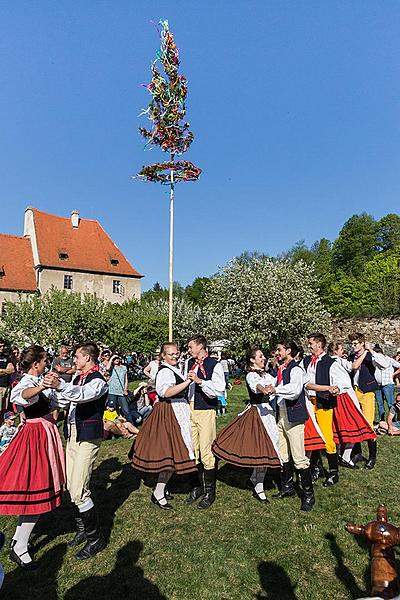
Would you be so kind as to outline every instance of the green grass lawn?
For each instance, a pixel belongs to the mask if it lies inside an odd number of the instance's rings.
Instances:
[[[93,600],[113,599],[164,600],[336,600],[361,597],[367,592],[369,577],[369,547],[345,531],[344,524],[349,520],[363,523],[373,520],[379,502],[388,504],[390,519],[394,524],[400,524],[398,501],[398,462],[400,439],[379,438],[378,464],[373,471],[360,470],[355,472],[341,469],[339,485],[331,489],[323,489],[321,481],[316,487],[316,507],[311,513],[300,513],[300,499],[274,500],[267,506],[257,503],[245,487],[248,472],[220,464],[216,503],[205,512],[185,504],[185,481],[181,479],[172,482],[171,488],[178,486],[173,511],[165,512],[150,504],[151,481],[141,482],[129,465],[126,456],[131,443],[126,440],[112,440],[102,445],[92,484],[93,493],[109,543],[107,549],[89,561],[79,562],[74,559],[74,550],[67,549],[66,542],[71,538],[73,513],[66,493],[61,508],[41,518],[33,536],[41,569],[33,573],[25,573],[8,560],[7,551],[3,550],[0,559],[7,572],[1,596],[10,600],[40,599]],[[229,415],[217,419],[220,429],[243,407],[245,385],[234,386],[229,399]],[[0,526],[9,539],[14,530],[16,518],[0,516]],[[268,497],[272,496],[272,480],[266,482]]]

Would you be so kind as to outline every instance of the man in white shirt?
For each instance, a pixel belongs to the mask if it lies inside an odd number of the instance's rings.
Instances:
[[[394,402],[394,371],[400,368],[400,362],[385,354],[380,346],[377,343],[373,348],[373,352],[381,355],[387,362],[387,368],[375,368],[375,378],[379,386],[379,387],[375,392],[375,397],[377,402],[379,419],[381,421],[385,421],[385,416],[384,399],[385,399],[389,410]]]
[[[59,405],[67,408],[67,414],[64,421],[64,435],[67,440],[66,455],[67,488],[73,502],[79,511],[79,515],[76,519],[77,533],[68,546],[76,546],[86,542],[84,547],[75,555],[78,560],[85,560],[96,554],[105,548],[106,544],[99,526],[89,486],[94,464],[100,447],[103,431],[103,414],[108,392],[108,386],[98,367],[99,349],[96,344],[90,342],[76,346],[74,360],[78,374],[71,383],[67,383],[59,378],[57,374],[51,373],[45,376],[44,381],[56,390],[56,394]]]
[[[194,482],[192,490],[186,501],[190,504],[202,496],[202,500],[198,503],[198,508],[203,509],[209,508],[215,500],[216,486],[216,477],[215,458],[212,452],[211,447],[216,435],[216,409],[218,405],[217,397],[223,395],[225,390],[225,380],[223,368],[217,360],[208,356],[206,338],[201,335],[196,335],[188,340],[188,349],[191,357],[186,365],[184,376],[192,379],[188,392],[188,400],[190,405],[192,438],[201,483]]]

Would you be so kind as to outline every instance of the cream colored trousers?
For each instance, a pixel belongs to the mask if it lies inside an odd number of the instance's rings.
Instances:
[[[76,439],[76,427],[74,423],[71,426],[71,434],[67,442],[66,449],[66,464],[67,488],[71,496],[71,500],[78,508],[89,500],[91,494],[89,486],[94,464],[101,444],[101,439],[90,441],[84,441],[78,442]]]

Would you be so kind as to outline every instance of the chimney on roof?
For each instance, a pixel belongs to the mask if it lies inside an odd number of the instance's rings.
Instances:
[[[79,226],[80,218],[79,213],[77,210],[73,210],[71,213],[71,221],[73,228],[78,228]]]

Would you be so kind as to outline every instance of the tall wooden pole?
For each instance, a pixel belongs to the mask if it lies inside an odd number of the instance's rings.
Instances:
[[[173,247],[174,225],[174,171],[175,170],[171,169],[170,176],[170,243],[169,266],[169,341],[172,342],[173,340]],[[174,155],[171,155],[171,163],[174,159]]]

